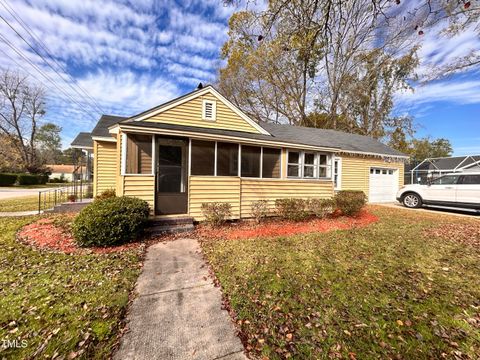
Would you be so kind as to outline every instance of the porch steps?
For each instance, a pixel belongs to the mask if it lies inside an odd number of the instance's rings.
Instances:
[[[177,233],[193,231],[194,229],[194,221],[192,217],[165,217],[155,218],[155,217],[151,219],[150,218],[147,228],[144,230],[148,233],[152,235],[157,235],[167,233]]]

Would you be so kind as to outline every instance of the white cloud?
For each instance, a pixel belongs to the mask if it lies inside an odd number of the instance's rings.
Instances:
[[[480,80],[446,81],[439,81],[422,86],[417,87],[414,92],[404,92],[397,95],[398,107],[415,104],[417,106],[421,104],[442,101],[459,104],[469,104],[480,103]]]

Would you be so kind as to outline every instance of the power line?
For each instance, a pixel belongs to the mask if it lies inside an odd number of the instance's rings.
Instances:
[[[78,105],[80,109],[90,116],[96,121],[95,117],[91,113],[84,109],[83,105],[73,98],[61,88],[57,84],[51,77],[46,74],[35,64],[31,60],[24,56],[22,52],[15,47],[12,43],[1,34],[0,35],[0,39],[24,60],[28,62],[31,66],[53,85],[72,102]]]
[[[73,87],[68,81],[66,81],[58,71],[58,70],[53,67],[38,50],[33,47],[12,25],[1,15],[0,14],[0,19],[2,19],[17,35],[18,36],[35,52],[56,74],[79,95],[83,97],[78,90]],[[101,108],[100,111],[93,106],[89,103],[89,106],[96,112],[102,113]]]
[[[69,74],[66,68],[55,59],[51,54],[51,52],[47,46],[33,31],[29,26],[13,8],[9,4],[2,0],[0,0],[2,5],[15,19],[22,27],[32,38],[35,41],[40,45],[51,60],[55,62],[59,69],[63,71],[70,79],[73,83],[87,98],[91,99],[92,103],[103,113],[105,112],[96,100],[85,90],[78,84],[77,84],[75,79]]]

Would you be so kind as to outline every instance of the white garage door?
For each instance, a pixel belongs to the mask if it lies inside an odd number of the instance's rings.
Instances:
[[[377,168],[370,168],[369,195],[369,202],[373,203],[378,202],[390,202],[395,201],[395,198],[398,187],[398,171],[393,169]]]

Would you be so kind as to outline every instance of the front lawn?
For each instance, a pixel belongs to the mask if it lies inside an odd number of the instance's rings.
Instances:
[[[140,270],[141,250],[135,249],[107,254],[65,254],[56,252],[40,251],[18,243],[15,239],[15,234],[18,229],[35,218],[0,218],[0,340],[0,358],[94,358],[103,359],[108,358],[115,343],[128,302],[130,291],[133,287]]]
[[[250,353],[271,359],[284,358],[338,358],[361,359],[381,358],[422,359],[456,358],[477,359],[480,355],[480,242],[472,237],[479,236],[480,221],[476,219],[464,219],[447,215],[415,212],[402,209],[371,207],[372,212],[381,220],[364,228],[283,237],[234,240],[203,240],[202,247],[221,285],[241,331],[242,340]],[[434,231],[438,228],[448,231]]]

